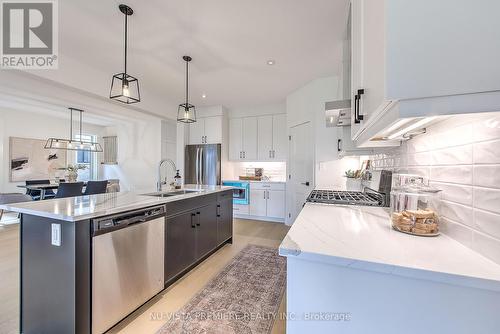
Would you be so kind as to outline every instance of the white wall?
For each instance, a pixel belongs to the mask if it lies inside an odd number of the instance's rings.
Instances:
[[[161,120],[152,120],[125,122],[106,128],[106,135],[116,135],[118,138],[118,165],[105,165],[103,169],[103,178],[110,179],[120,179],[121,190],[138,191],[154,191],[156,186],[157,178],[157,166],[162,157],[161,146]]]
[[[289,95],[286,102],[287,122],[288,129],[299,124],[306,122],[311,122],[314,135],[314,143],[315,185],[330,186],[337,186],[339,182],[339,175],[342,175],[345,163],[339,161],[336,149],[337,133],[337,127],[326,128],[325,119],[325,102],[336,100],[340,98],[340,94],[338,85],[340,79],[336,76],[317,79],[312,81]]]
[[[228,112],[229,118],[234,118],[254,116],[268,115],[277,114],[282,114],[286,113],[286,104],[284,100],[283,102],[279,102],[271,104],[262,105],[256,106],[249,106],[237,107],[229,109]]]
[[[51,116],[42,113],[22,112],[15,110],[10,110],[2,108],[0,111],[0,164],[1,168],[0,179],[0,192],[23,192],[16,186],[23,183],[13,183],[9,181],[9,176],[10,172],[9,165],[9,137],[15,137],[39,139],[45,140],[49,137],[69,138],[69,120]],[[105,131],[105,127],[84,123],[83,128],[84,133],[102,136]],[[72,163],[69,159],[67,163]],[[74,129],[77,129],[76,124]]]
[[[433,186],[443,190],[440,212],[445,233],[496,262],[500,264],[500,112],[483,114],[454,116],[428,128],[425,135],[418,136],[399,147],[385,153],[373,156],[373,166],[378,169],[388,169],[398,172],[416,173],[430,179]]]

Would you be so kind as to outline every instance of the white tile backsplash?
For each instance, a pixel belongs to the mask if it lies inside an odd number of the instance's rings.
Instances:
[[[465,245],[477,251],[500,264],[500,112],[482,114],[454,116],[429,127],[425,135],[418,136],[404,143],[398,148],[385,151],[371,157],[375,169],[389,169],[394,171],[421,175],[428,178],[433,186],[442,190],[441,213],[443,217],[443,232]]]
[[[490,212],[485,211],[478,209],[474,209],[474,219],[477,229],[493,237],[500,239],[500,215]]]
[[[490,164],[494,163],[496,164],[500,164],[500,140],[496,140],[494,141],[490,141],[475,143],[473,149],[473,160],[474,164]]]
[[[473,168],[473,180],[475,186],[495,188],[500,188],[500,165],[475,165]]]

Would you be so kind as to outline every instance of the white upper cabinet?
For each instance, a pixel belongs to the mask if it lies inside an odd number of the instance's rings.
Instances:
[[[223,116],[217,116],[215,117],[208,117],[204,119],[205,133],[205,144],[215,144],[222,143],[222,136],[223,120]]]
[[[229,120],[229,160],[237,161],[238,160],[243,160],[242,152],[243,152],[242,146],[242,142],[243,122],[241,118],[234,118]]]
[[[189,124],[189,144],[191,145],[195,145],[202,144],[204,140],[205,130],[204,119],[200,118],[198,118],[196,122],[192,123]]]
[[[229,128],[229,146],[230,150],[229,155],[229,160],[262,161],[285,161],[287,150],[286,117],[285,113],[277,115],[272,115],[253,117],[236,118],[230,119]]]
[[[243,158],[245,160],[257,160],[258,150],[257,144],[258,142],[258,122],[257,117],[247,117],[243,119],[243,130],[242,134],[243,134],[242,140]]]
[[[253,161],[257,160],[257,134],[258,122],[257,117],[248,117],[244,118],[234,118],[229,120],[229,159],[235,161],[241,160],[242,161]]]
[[[222,143],[223,116],[214,116],[212,117],[206,117],[198,118],[196,122],[189,124],[189,145],[206,144],[217,144]]]
[[[273,138],[273,160],[285,161],[287,157],[288,145],[287,137],[286,114],[282,114],[278,115],[273,115],[273,126],[272,130]]]
[[[498,14],[500,10],[500,1],[482,0],[477,1],[463,0],[351,0],[351,84],[352,112],[351,137],[362,144],[369,140],[384,138],[383,132],[400,119],[499,110],[500,104],[500,67],[495,65],[500,57],[500,43],[496,43],[500,29]]]
[[[258,160],[271,160],[273,156],[273,115],[263,116],[258,117]]]

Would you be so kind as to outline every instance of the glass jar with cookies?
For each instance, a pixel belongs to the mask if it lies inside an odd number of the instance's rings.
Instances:
[[[422,236],[435,236],[439,235],[439,216],[438,212],[440,197],[440,190],[435,188],[431,187],[421,180],[415,181],[409,180],[409,182],[391,191],[391,222],[393,229],[405,233]]]

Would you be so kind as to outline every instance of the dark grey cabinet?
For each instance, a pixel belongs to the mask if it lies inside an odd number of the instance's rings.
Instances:
[[[218,240],[217,241],[219,244],[227,240],[232,237],[233,227],[233,203],[232,198],[228,198],[221,201],[217,203],[217,236]]]
[[[218,246],[217,229],[217,203],[215,202],[207,206],[200,208],[198,208],[196,213],[197,217],[196,230],[196,247],[197,259],[199,259]]]
[[[167,218],[165,245],[165,282],[170,280],[183,270],[196,261],[196,244],[195,223],[197,218],[195,212],[187,212],[172,216]]]
[[[173,202],[167,204],[167,215],[165,233],[165,285],[170,284],[225,242],[232,240],[232,191],[227,191],[217,194],[213,194],[200,197]]]

